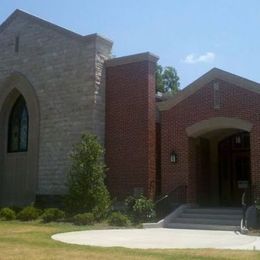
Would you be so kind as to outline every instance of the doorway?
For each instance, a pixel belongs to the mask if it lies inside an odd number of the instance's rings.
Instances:
[[[235,129],[226,129],[213,131],[197,138],[195,143],[196,147],[196,173],[197,199],[198,203],[203,206],[241,206],[241,200],[244,190],[251,187],[250,180],[250,137],[249,132],[242,131]]]
[[[219,142],[218,150],[219,156],[219,187],[220,201],[221,205],[228,206],[237,206],[241,205],[241,198],[244,190],[250,187],[250,137],[248,132],[241,132],[230,136]]]

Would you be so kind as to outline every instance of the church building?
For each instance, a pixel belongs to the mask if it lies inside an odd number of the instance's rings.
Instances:
[[[105,148],[105,161],[108,168],[106,182],[112,197],[122,199],[129,195],[144,194],[151,198],[167,195],[180,202],[197,203],[203,205],[222,205],[235,206],[240,204],[243,190],[250,189],[255,199],[260,195],[260,84],[222,70],[214,68],[173,96],[157,96],[155,90],[155,71],[158,57],[148,52],[116,58],[111,58],[112,41],[97,34],[83,36],[16,9],[0,27],[0,205],[27,205],[36,201],[55,201],[66,193],[66,179],[70,166],[69,156],[74,145],[79,142],[81,135],[87,131],[95,134]]]

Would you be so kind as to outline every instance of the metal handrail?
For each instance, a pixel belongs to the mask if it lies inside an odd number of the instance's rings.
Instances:
[[[163,195],[164,196],[155,201],[155,204],[157,204],[162,201],[168,198],[173,196],[174,198],[173,194],[178,193],[176,192],[182,189],[184,189],[184,192],[182,193],[185,193],[185,201],[186,199],[186,193],[187,185],[179,185],[167,194]],[[177,200],[176,202],[178,202]],[[182,202],[181,200],[180,202]]]
[[[165,199],[169,197],[167,194],[165,195],[153,203],[156,205]]]
[[[246,218],[246,214],[248,207],[254,204],[254,188],[252,185],[250,188],[246,188],[243,193],[241,198],[242,214],[242,228],[245,229],[247,228]],[[248,197],[248,202],[247,199],[247,195]]]
[[[158,213],[161,214],[161,217],[167,215],[179,205],[186,202],[186,196],[187,186],[185,185],[180,185],[178,186],[168,193],[164,195],[158,199],[154,202]]]
[[[242,228],[246,228],[246,215],[247,205],[245,199],[247,191],[247,190],[246,188],[242,195],[241,199],[242,211]]]

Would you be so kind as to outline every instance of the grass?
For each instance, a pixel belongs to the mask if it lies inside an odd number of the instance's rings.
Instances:
[[[252,251],[226,250],[201,249],[199,250],[138,250],[121,248],[117,247],[111,248],[107,248],[84,246],[66,244],[52,240],[50,235],[60,232],[91,229],[98,229],[105,228],[104,224],[100,224],[90,227],[77,227],[71,224],[65,223],[57,223],[43,224],[36,222],[0,221],[0,259],[8,260],[9,259],[35,259],[39,260],[44,259],[100,259],[170,259],[253,259],[260,259],[260,252]]]

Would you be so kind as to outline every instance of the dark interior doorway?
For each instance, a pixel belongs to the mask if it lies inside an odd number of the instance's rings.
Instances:
[[[230,136],[219,142],[218,148],[219,164],[219,186],[220,204],[224,206],[237,206],[241,205],[241,198],[243,193],[245,189],[250,187],[250,137],[248,132],[240,132]]]

